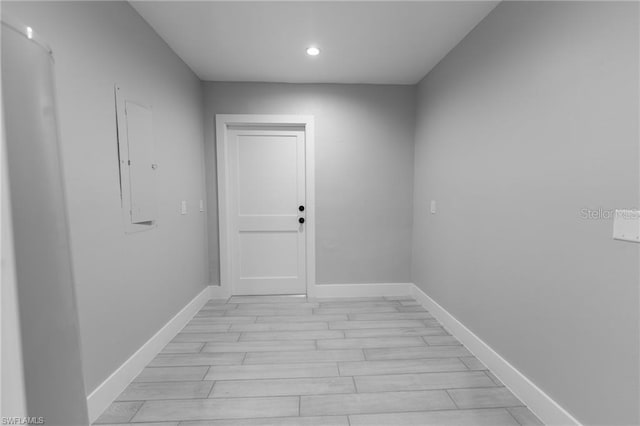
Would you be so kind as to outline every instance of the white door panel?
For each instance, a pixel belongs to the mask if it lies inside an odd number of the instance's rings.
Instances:
[[[295,278],[299,276],[297,257],[297,243],[298,237],[297,232],[247,232],[241,231],[239,235],[240,269],[240,279],[260,279],[277,277],[282,278]],[[269,253],[277,253],[277,256],[265,256]]]
[[[239,197],[238,208],[240,215],[265,215],[296,214],[298,198],[297,189],[297,172],[296,168],[298,144],[298,135],[257,135],[253,136],[241,134],[236,136],[238,148],[238,193]]]
[[[231,224],[231,254],[233,289],[234,294],[306,294],[305,226],[298,221],[306,215],[297,208],[305,205],[305,136],[303,130],[261,130],[251,129],[228,129],[229,193]]]

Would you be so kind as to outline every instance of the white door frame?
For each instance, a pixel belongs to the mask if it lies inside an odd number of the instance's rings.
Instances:
[[[306,288],[308,297],[314,297],[316,284],[315,243],[315,166],[314,133],[314,117],[309,115],[274,115],[252,114],[216,114],[216,145],[217,169],[219,241],[220,255],[220,289],[222,294],[227,296],[233,294],[231,243],[230,238],[232,234],[230,227],[232,223],[231,219],[228,184],[229,180],[228,175],[229,171],[227,149],[228,140],[227,136],[229,127],[246,126],[258,126],[291,127],[304,128],[305,134],[305,161],[306,165],[305,180],[306,202],[305,206],[306,260]]]

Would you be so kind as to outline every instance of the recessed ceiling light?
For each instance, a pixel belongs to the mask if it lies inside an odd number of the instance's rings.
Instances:
[[[306,50],[307,55],[311,56],[315,56],[319,55],[320,51],[319,48],[315,47],[308,47]]]

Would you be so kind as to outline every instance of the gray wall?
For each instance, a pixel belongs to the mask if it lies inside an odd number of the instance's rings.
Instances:
[[[611,240],[612,220],[584,220],[580,216],[581,209],[637,207],[639,194],[638,133],[638,5],[633,3],[553,2],[503,2],[423,80],[419,87],[415,156],[414,245],[412,274],[414,282],[582,422],[589,424],[638,424],[638,402],[638,306],[639,258],[638,245]],[[438,214],[429,214],[429,200],[438,201]]]
[[[316,202],[316,246],[317,280],[319,284],[350,283],[408,282],[410,271],[413,179],[414,87],[406,86],[276,84],[211,82],[205,84],[205,129],[209,216],[209,224],[217,224],[217,197],[214,114],[310,114],[315,116]],[[209,227],[211,274],[214,284],[219,283],[218,230],[216,225]]]
[[[54,52],[60,129],[80,327],[86,390],[91,392],[208,284],[205,215],[197,211],[198,200],[205,197],[203,163],[202,85],[199,80],[127,3],[121,2],[2,3],[3,10],[33,28],[52,46]],[[159,165],[158,178],[159,224],[157,229],[130,235],[124,233],[120,196],[113,86],[117,83],[124,88],[136,88],[153,107],[157,158]],[[189,200],[189,215],[180,216],[180,200]]]

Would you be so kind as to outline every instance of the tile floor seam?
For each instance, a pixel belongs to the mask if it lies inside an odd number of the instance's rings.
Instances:
[[[301,393],[283,394],[270,395],[272,394],[245,396],[228,396],[212,397],[188,398],[189,399],[231,399],[254,398],[270,398],[302,396],[307,397],[314,397],[348,395],[375,395],[382,394],[409,393],[432,392],[443,392],[456,391],[469,389],[472,390],[480,390],[484,389],[489,390],[494,390],[500,388],[506,388],[503,386],[479,386],[481,387],[434,388],[403,390],[356,392],[311,393],[299,394]],[[525,406],[522,402],[521,405],[511,405],[507,407],[502,406],[492,407],[480,407],[483,408],[501,408],[520,407]],[[177,400],[185,400],[186,398],[170,398],[166,399],[158,399],[153,401],[164,400],[168,401]],[[457,409],[463,409],[456,404]],[[120,401],[123,402],[135,402],[133,401]],[[343,376],[344,379],[351,376]],[[468,409],[474,409],[472,407]]]
[[[129,418],[127,422],[131,422],[133,419],[138,413],[142,407],[145,403],[147,401],[143,400],[139,407],[138,407],[133,415]]]
[[[203,381],[204,381],[207,376],[208,375],[211,368],[211,366],[209,366],[206,370],[204,374],[200,380]]]
[[[348,376],[359,377],[382,377],[386,376],[405,375],[427,374],[440,373],[449,372],[451,373],[473,371],[471,370],[446,370],[444,371],[429,371],[407,372],[388,373],[376,374],[351,374],[349,375],[345,374],[344,377],[350,377]],[[495,385],[498,386],[504,386],[502,385]]]
[[[308,380],[319,379],[326,379],[347,378],[353,376],[312,376],[310,377],[278,377],[268,378],[246,379],[226,379],[214,380],[217,382],[239,382],[260,381],[286,380],[310,379]],[[176,383],[176,382],[168,382],[166,383]],[[178,384],[183,382],[177,382]],[[496,385],[495,387],[500,387]]]
[[[363,349],[363,353],[364,359],[363,361],[373,361],[371,360],[367,357],[367,351]]]
[[[472,407],[460,408],[456,406],[455,408],[419,409],[413,409],[405,411],[365,412],[367,413],[333,414],[325,414],[306,416],[297,415],[293,416],[276,416],[279,418],[315,417],[335,417],[357,415],[380,414],[390,414],[406,412],[436,412],[441,411],[445,412],[452,411],[479,411],[502,410],[509,411],[508,408],[529,408],[525,405],[517,405],[519,406],[499,407]],[[246,399],[267,398],[291,398],[296,397],[300,399],[304,397],[323,396],[352,395],[356,394],[350,394],[307,395],[282,396],[268,397],[246,397]],[[162,400],[147,400],[125,401],[126,402],[141,402],[143,403],[137,410],[132,419],[138,412],[144,403],[148,402],[177,401],[189,401],[184,399],[166,399]],[[270,418],[268,417],[244,417],[240,418],[234,417],[220,418],[201,419],[204,420],[234,420],[255,419]],[[225,398],[195,398],[199,400],[211,400],[240,399],[238,398]],[[153,423],[156,421],[144,421],[142,422],[132,422],[137,425],[143,425],[146,423]],[[177,422],[193,421],[195,420],[177,420]],[[106,424],[114,424],[112,423],[94,423],[95,425]],[[130,419],[129,421],[123,424],[131,423]]]
[[[486,375],[489,376],[492,381],[498,385],[505,386],[503,382],[492,372],[488,369],[485,372]]]
[[[522,423],[509,409],[510,408],[521,408],[519,407],[506,407],[505,410],[509,415],[515,419],[516,423],[520,425],[521,426],[528,426],[524,423]],[[544,426],[544,424],[531,410],[528,405],[523,406],[528,410],[532,412],[531,413],[540,423],[540,424]]]
[[[465,388],[435,389],[396,390],[392,391],[360,392],[350,392],[315,393],[303,394],[297,393],[272,395],[268,394],[264,395],[240,396],[229,396],[227,395],[216,397],[176,398],[172,398],[149,400],[121,401],[120,402],[154,401],[173,401],[196,400],[213,400],[230,399],[235,400],[251,398],[280,398],[303,397],[330,397],[356,395],[365,396],[370,395],[389,394],[404,393],[402,394],[413,393],[433,392],[437,393],[448,392],[448,390],[459,390],[470,389],[474,390],[481,389],[494,389],[497,387],[490,387],[488,388]],[[524,405],[515,405],[510,407],[519,407]],[[507,408],[505,407],[492,407],[495,408]],[[346,376],[343,378],[347,378],[350,376]]]
[[[460,408],[453,397],[451,395],[448,390],[445,390],[446,393],[449,398],[454,405],[457,409],[461,409]]]
[[[352,395],[356,394],[352,392],[350,393],[342,393],[320,394],[309,394],[302,395],[298,394],[278,395],[243,396],[234,397],[232,396],[208,397],[200,396],[201,397],[178,398],[139,399],[131,400],[113,401],[119,403],[131,403],[140,402],[144,403],[149,402],[182,402],[189,401],[228,400],[256,399],[267,398],[290,398],[304,396],[323,396],[346,395]]]
[[[526,426],[518,420],[512,412],[508,408],[504,408],[504,410],[508,412],[510,416],[514,419],[517,424],[521,426]],[[528,409],[530,408],[528,406],[524,406]]]
[[[424,410],[416,410],[397,412],[371,412],[344,414],[315,415],[309,416],[304,416],[298,415],[294,416],[288,415],[281,415],[274,417],[240,417],[211,418],[195,420],[183,420],[177,421],[179,426],[187,422],[220,421],[234,421],[268,419],[272,419],[279,418],[288,419],[312,417],[345,417],[348,421],[350,416],[361,416],[386,414],[411,413],[435,413],[439,412],[466,411],[491,411],[500,410],[509,412],[510,416],[513,417],[507,408],[501,407],[485,407],[481,408],[466,408],[446,409]],[[158,423],[143,421],[145,422],[125,423],[121,425],[138,425],[143,426],[149,423]],[[514,419],[517,425],[523,425],[515,419]],[[102,423],[95,423],[96,426],[100,425]],[[169,424],[176,421],[170,421]],[[111,423],[105,423],[110,425]],[[161,421],[160,423],[165,423]],[[120,425],[121,423],[116,423]]]
[[[500,410],[508,412],[513,419],[513,416],[507,408],[503,407],[483,407],[481,408],[467,408],[445,409],[428,410],[410,411],[405,411],[408,413],[419,413],[423,412],[428,413],[446,412],[459,411],[463,412],[466,411],[491,411]],[[387,412],[379,413],[368,412],[364,413],[355,413],[346,415],[347,417],[356,416],[363,416],[385,414],[392,414],[405,413],[403,412]],[[516,419],[514,419],[517,425],[524,426]]]
[[[343,376],[346,377],[375,377],[398,376],[404,376],[427,375],[444,375],[450,373],[473,373],[475,372],[480,373],[484,373],[484,372],[468,370],[449,370],[445,371],[421,372],[403,372],[395,373],[373,374],[359,375]],[[492,381],[491,381],[495,386],[480,386],[485,388],[502,387],[507,387],[503,384],[498,384]]]
[[[151,399],[139,399],[119,401],[114,401],[127,403],[140,402],[158,402],[163,401],[167,402],[176,401],[200,401],[232,399],[233,400],[263,398],[290,398],[297,397],[301,398],[306,397],[333,397],[343,395],[377,395],[383,393],[389,394],[402,393],[415,393],[432,392],[439,393],[446,392],[449,396],[458,410],[473,410],[483,408],[487,409],[494,408],[504,408],[527,407],[523,404],[519,405],[511,405],[507,407],[502,406],[492,407],[472,407],[460,408],[449,394],[449,390],[463,390],[467,388],[452,388],[450,389],[427,389],[405,390],[390,391],[368,392],[347,392],[325,393],[302,394],[296,393],[292,394],[274,395],[231,396],[226,395],[218,397],[209,397],[173,398]],[[495,389],[497,386],[486,388],[469,388],[473,390],[482,389]],[[424,410],[427,411],[434,411],[432,410]]]
[[[385,393],[401,393],[432,392],[445,391],[448,395],[450,391],[457,391],[469,389],[472,390],[493,390],[503,388],[509,390],[504,386],[497,386],[450,387],[436,388],[384,390],[361,392],[357,390],[357,386],[354,376],[342,376],[339,378],[352,378],[356,392],[307,393],[303,394],[298,393],[284,394],[270,394],[246,396],[232,396],[226,395],[217,397],[212,396],[215,385],[219,382],[232,381],[236,380],[219,380],[212,381],[212,385],[207,396],[183,398],[169,398],[147,399],[118,400],[114,402],[135,402],[158,401],[181,401],[188,400],[229,399],[258,398],[275,398],[284,397],[307,396],[311,397],[316,396],[326,396],[349,395],[371,395]],[[511,405],[507,407],[480,407],[483,408],[501,408],[522,407],[526,405],[520,401],[521,405]],[[257,379],[260,380],[282,380],[280,379]],[[167,382],[170,383],[190,383],[188,382]],[[326,377],[327,379],[336,378],[337,376]],[[163,382],[153,382],[156,383],[165,383]]]
[[[212,385],[208,393],[206,398],[209,399],[211,396],[217,383],[217,381],[213,381]]]
[[[482,370],[473,370],[466,364],[462,358],[464,357],[457,357],[461,363],[465,366],[467,370],[472,371],[484,371]]]
[[[441,411],[445,412],[446,411],[471,411],[480,409],[478,408],[466,408],[462,409],[457,407],[453,408],[445,408],[431,409],[413,410],[409,410],[405,412],[434,412]],[[506,409],[502,407],[489,407],[485,408],[479,408],[484,410],[499,409]],[[380,414],[385,414],[383,413],[377,413]],[[404,412],[406,411],[401,411]],[[368,414],[370,413],[365,413]]]
[[[455,407],[456,408],[444,408],[430,409],[426,408],[416,409],[405,409],[401,411],[383,411],[377,412],[377,411],[342,414],[335,414],[339,416],[360,415],[385,414],[408,413],[424,412],[449,411],[468,411],[484,409],[488,410],[493,409],[493,410],[500,409],[506,410],[506,407],[495,407],[473,408],[463,408],[463,409]],[[323,416],[314,414],[309,416],[300,416],[302,417]]]
[[[500,384],[496,382],[496,381],[487,373],[491,371],[487,370],[479,370],[484,374],[494,383],[499,386],[503,386],[507,387],[504,384],[500,383]]]
[[[362,393],[359,390],[354,376],[351,376],[352,381],[354,386],[355,392],[356,393]]]

